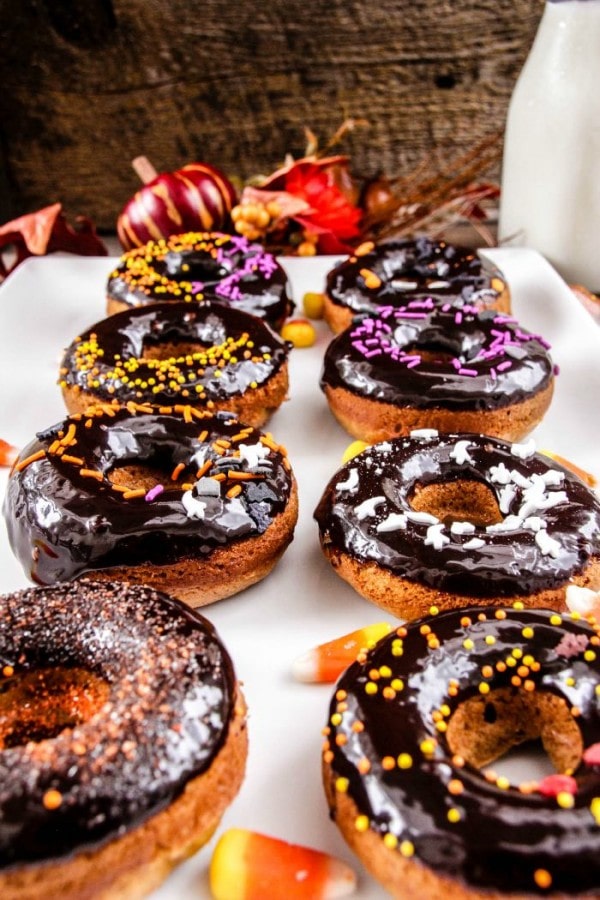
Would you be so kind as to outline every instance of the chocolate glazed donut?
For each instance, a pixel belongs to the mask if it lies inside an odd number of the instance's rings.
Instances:
[[[555,370],[544,339],[523,329],[515,319],[492,311],[481,312],[466,303],[460,310],[446,303],[440,306],[428,298],[409,302],[399,307],[380,307],[376,316],[367,316],[357,321],[331,342],[326,351],[321,383],[331,409],[338,420],[353,436],[370,443],[408,434],[414,429],[429,427],[445,432],[480,432],[510,440],[521,440],[539,423],[551,401]]]
[[[83,412],[92,403],[113,401],[123,404],[130,401],[160,406],[186,402],[198,409],[227,410],[235,413],[247,424],[260,427],[283,401],[288,389],[288,345],[263,320],[237,309],[207,301],[193,306],[183,303],[158,303],[121,312],[102,320],[76,338],[66,351],[61,364],[60,382],[67,407],[70,413]]]
[[[323,757],[324,780],[331,813],[351,847],[393,896],[441,900],[448,897],[490,898],[600,897],[600,706],[600,627],[594,619],[583,621],[575,614],[559,615],[547,610],[525,610],[519,601],[514,608],[468,608],[431,616],[395,630],[348,668],[339,681],[330,706]],[[539,737],[558,774],[517,784],[485,767],[518,743]]]
[[[63,897],[69,900],[97,897],[142,897],[163,880],[172,867],[208,840],[243,780],[247,747],[244,699],[238,688],[231,660],[211,625],[203,617],[171,598],[147,588],[84,581],[77,583],[23,591],[0,597],[0,894],[4,900],[36,900],[41,897]]]
[[[358,314],[375,314],[379,306],[401,306],[411,299],[433,298],[437,303],[449,302],[459,306],[466,304],[482,309],[495,309],[506,313],[510,311],[510,298],[508,289],[500,273],[489,266],[474,251],[424,237],[413,240],[392,240],[377,245],[367,242],[358,247],[352,256],[337,265],[327,276],[325,295],[324,316],[332,330],[338,333],[350,325],[353,317]]]
[[[4,506],[10,543],[28,575],[38,583],[45,584],[72,579],[93,571],[96,578],[153,584],[196,606],[231,595],[267,575],[292,539],[297,513],[297,490],[285,450],[268,435],[242,424],[232,414],[222,413],[212,416],[184,407],[168,407],[161,413],[131,404],[120,409],[97,406],[42,433],[23,451],[10,476]]]
[[[571,583],[600,588],[600,502],[583,482],[557,464],[534,452],[533,442],[512,445],[483,435],[461,434],[440,435],[427,430],[372,446],[345,464],[331,480],[315,512],[323,550],[338,575],[351,583],[361,595],[399,616],[412,619],[425,614],[431,605],[458,607],[478,600],[494,606],[511,598],[528,597],[531,605],[564,608],[566,587]]]
[[[288,292],[288,282],[286,274],[275,258],[260,245],[239,236],[207,232],[191,232],[154,241],[125,253],[108,278],[108,315],[128,308],[160,301],[177,301],[190,302],[212,299],[265,319],[278,330],[293,308]]]

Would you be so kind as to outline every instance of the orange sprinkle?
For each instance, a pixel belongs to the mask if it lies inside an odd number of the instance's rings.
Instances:
[[[550,887],[552,883],[552,876],[547,870],[543,869],[537,869],[534,874],[534,880],[537,886],[543,889],[546,889]]]
[[[205,441],[208,435],[208,431],[207,430],[203,430],[199,435],[198,437],[198,441],[202,443],[203,442]]]
[[[208,459],[204,463],[198,470],[196,474],[196,478],[199,479],[205,475],[212,466],[212,460]]]
[[[86,468],[81,468],[78,473],[83,477],[87,477],[94,478],[99,481],[103,481],[103,474],[97,470],[94,470]]]
[[[362,774],[367,774],[371,768],[371,764],[368,758],[364,757],[359,760],[357,765],[358,771]]]
[[[239,495],[242,491],[242,486],[238,484],[233,486],[226,492],[226,497],[230,499],[234,498]]]
[[[2,674],[6,677],[11,677],[14,673],[14,667],[8,664],[4,666],[2,670]]]
[[[452,795],[457,795],[461,794],[464,790],[464,786],[462,782],[458,779],[451,779],[448,784],[448,790]]]
[[[226,480],[226,476],[225,473],[221,472],[217,474],[210,476],[212,479],[218,482],[222,482]]]
[[[62,803],[62,795],[57,789],[50,789],[43,794],[42,802],[45,808],[49,810],[54,810],[59,808]]]
[[[227,476],[230,480],[239,481],[243,481],[256,480],[262,476],[254,473],[234,470],[230,470],[227,472]]]
[[[68,430],[66,434],[60,441],[60,442],[64,447],[72,443],[75,437],[76,433],[76,425],[70,422]]]
[[[176,481],[185,468],[185,464],[181,461],[174,469],[171,475],[171,480]]]
[[[137,489],[133,490],[129,490],[123,493],[123,499],[133,499],[141,497],[144,497],[146,493],[145,489]]]
[[[80,466],[83,466],[84,463],[84,459],[66,454],[63,454],[61,459],[65,462]]]
[[[15,467],[16,471],[20,471],[25,468],[31,463],[43,458],[47,455],[45,450],[40,450],[17,463]]]

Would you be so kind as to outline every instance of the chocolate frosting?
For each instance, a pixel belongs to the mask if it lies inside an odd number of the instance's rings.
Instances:
[[[4,507],[10,545],[31,579],[43,585],[66,580],[94,570],[145,563],[167,564],[189,556],[209,556],[214,549],[264,533],[288,502],[293,478],[284,450],[257,429],[243,425],[230,413],[203,414],[186,407],[175,407],[172,414],[154,414],[131,404],[126,409],[94,408],[83,415],[75,415],[39,435],[22,453],[9,479]],[[128,497],[108,477],[112,469],[134,465],[149,466],[162,472],[162,484],[139,496]]]
[[[209,299],[230,305],[267,320],[278,329],[293,308],[288,292],[288,281],[285,272],[273,256],[265,251],[261,244],[250,243],[245,237],[215,233],[190,232],[149,243],[126,252],[109,277],[107,291],[109,297],[129,306],[137,306],[159,301],[198,301]]]
[[[405,305],[408,295],[413,299],[429,297],[458,304],[466,303],[484,308],[494,306],[505,287],[502,277],[496,270],[491,269],[471,250],[454,246],[446,242],[422,237],[416,239],[387,241],[377,245],[363,245],[353,256],[337,265],[327,276],[326,294],[336,304],[349,308],[357,313],[375,313],[379,305],[396,306]]]
[[[76,387],[106,402],[117,396],[120,402],[142,401],[161,406],[181,402],[190,402],[198,406],[226,400],[265,385],[287,360],[288,346],[263,320],[237,309],[207,301],[192,307],[184,303],[159,303],[124,311],[98,322],[76,339],[65,352],[61,367],[61,383],[67,387]],[[147,359],[144,353],[161,344],[174,345],[174,356],[168,359]],[[177,343],[199,346],[194,349],[177,352]]]
[[[407,437],[374,445],[348,462],[334,475],[324,492],[315,513],[323,544],[365,563],[374,563],[402,578],[458,594],[476,597],[524,595],[560,586],[600,554],[600,504],[595,496],[577,477],[549,459],[534,452],[534,443],[512,444],[476,434],[453,434],[441,436],[432,430],[424,430]],[[416,487],[467,479],[487,485],[496,498],[503,517],[501,523],[487,526],[470,523],[444,523],[428,513],[413,511],[410,501]]]
[[[399,307],[380,307],[377,316],[367,317],[354,323],[331,342],[326,351],[321,386],[340,387],[362,397],[403,407],[483,410],[494,409],[520,402],[547,387],[553,375],[553,366],[544,339],[522,329],[514,319],[491,311],[478,313],[475,308],[467,305],[459,310],[449,304],[441,306],[428,299],[411,301]]]
[[[552,895],[577,895],[600,891],[600,860],[598,849],[600,770],[596,763],[582,761],[573,774],[576,783],[573,808],[537,790],[527,793],[493,778],[487,780],[479,769],[452,755],[446,739],[446,727],[458,705],[469,698],[500,687],[513,692],[532,690],[554,694],[579,711],[576,718],[586,750],[600,740],[598,628],[567,614],[562,618],[547,610],[475,609],[452,611],[412,623],[381,640],[362,662],[351,665],[340,679],[330,706],[326,755],[339,789],[345,789],[373,830],[398,852],[473,889],[532,895],[546,894],[550,882]],[[514,686],[515,658],[528,663],[529,674],[519,687]],[[491,692],[489,713],[493,715],[493,696]]]
[[[137,825],[172,802],[183,790],[188,781],[208,768],[226,739],[233,710],[235,679],[231,661],[209,621],[179,602],[148,588],[83,581],[77,583],[22,591],[0,597],[0,649],[2,692],[9,692],[14,681],[41,668],[62,670],[67,681],[71,668],[85,669],[108,684],[108,699],[93,716],[46,739],[26,741],[0,750],[0,867],[5,868],[62,857],[79,850],[91,850]],[[58,803],[49,808],[45,798],[48,792],[58,793]]]

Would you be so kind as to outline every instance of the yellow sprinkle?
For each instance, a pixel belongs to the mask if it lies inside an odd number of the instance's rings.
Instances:
[[[558,626],[562,624],[562,617],[559,615],[555,614],[550,617],[550,623],[555,626]]]
[[[522,629],[522,634],[524,638],[529,639],[533,638],[534,636],[534,630],[532,627],[528,626]]]
[[[439,613],[439,608],[434,605],[429,608],[429,614],[433,616],[438,615]]]
[[[447,818],[450,823],[456,823],[461,820],[461,816],[460,811],[456,808],[449,809],[447,814]]]
[[[510,787],[510,783],[509,779],[504,776],[499,776],[496,780],[496,786],[504,791]]]
[[[438,721],[435,726],[436,730],[441,733],[443,733],[447,731],[447,723],[443,721]]]
[[[359,815],[355,821],[355,826],[356,830],[362,833],[366,832],[369,827],[369,818],[365,815]]]
[[[397,761],[399,768],[404,770],[408,769],[412,767],[413,761],[411,755],[407,753],[401,753],[398,757]]]
[[[463,647],[468,650],[470,650],[474,649],[474,643],[472,639],[468,638],[463,641]]]
[[[392,672],[390,668],[388,666],[384,665],[379,668],[379,673],[382,678],[387,678],[391,677]]]
[[[332,725],[337,726],[341,724],[342,720],[342,716],[338,713],[333,713],[330,720]]]
[[[436,742],[432,739],[424,739],[420,745],[420,749],[422,753],[426,756],[430,756],[434,754],[436,747]]]
[[[390,849],[395,849],[398,844],[398,839],[391,832],[387,832],[384,836],[383,841],[386,847]]]
[[[519,648],[516,648],[512,650],[512,656],[517,660],[521,659],[523,655],[523,651]]]
[[[479,692],[482,694],[488,694],[490,691],[490,687],[488,683],[484,682],[483,682],[479,684]]]
[[[590,804],[590,811],[595,820],[596,824],[600,826],[600,797],[594,797]]]
[[[513,608],[516,610],[523,610],[525,607],[524,603],[518,600],[513,603]]]
[[[406,840],[401,842],[400,847],[400,852],[404,857],[409,858],[413,856],[415,852],[414,844],[410,841]]]
[[[586,650],[584,653],[584,659],[589,662],[593,662],[596,658],[596,654],[594,651],[590,650]]]
[[[341,793],[347,792],[349,785],[349,779],[342,777],[336,778],[335,786],[337,791]]]
[[[392,688],[396,691],[401,691],[404,687],[404,683],[402,679],[396,678],[390,682]]]
[[[366,683],[365,688],[365,692],[370,695],[372,695],[376,694],[378,690],[378,687],[374,682],[370,681]]]
[[[557,803],[561,808],[566,809],[570,809],[574,807],[575,801],[573,794],[565,791],[560,791],[556,796]]]
[[[485,639],[485,643],[490,646],[495,644],[496,642],[496,638],[492,635],[486,635]]]

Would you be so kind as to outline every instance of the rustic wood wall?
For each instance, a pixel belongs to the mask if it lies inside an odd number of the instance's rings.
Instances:
[[[344,145],[360,174],[371,175],[381,170],[395,176],[432,152],[445,160],[503,126],[512,86],[532,41],[542,10],[541,0],[389,0],[379,4],[364,0],[15,0],[0,0],[1,31],[0,152],[4,159],[3,219],[61,200],[70,214],[88,214],[103,229],[113,229],[117,213],[138,184],[129,160],[145,153],[160,171],[202,159],[242,177],[274,168],[287,151],[302,155],[305,124],[325,139],[348,116],[368,118],[370,128],[357,130]]]

